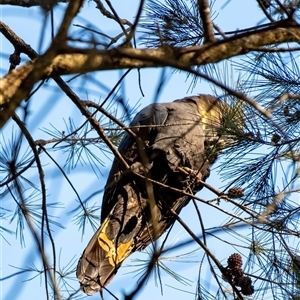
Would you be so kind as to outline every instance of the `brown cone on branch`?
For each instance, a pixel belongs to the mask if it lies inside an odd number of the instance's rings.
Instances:
[[[241,255],[237,253],[232,253],[234,254],[230,255],[227,261],[228,265],[225,269],[223,273],[223,279],[228,282],[238,287],[241,287],[241,293],[246,296],[251,296],[254,292],[254,287],[253,287],[251,278],[247,276],[244,276],[244,273],[242,267],[243,264]]]
[[[244,190],[241,188],[237,187],[232,187],[234,188],[230,188],[228,191],[228,196],[231,198],[240,198],[244,196]]]
[[[246,296],[250,296],[251,295],[254,293],[254,287],[253,287],[251,278],[247,276],[243,276],[240,280],[239,284],[241,288],[241,292]]]
[[[233,253],[235,254],[230,255],[227,261],[228,265],[228,269],[229,268],[233,270],[237,268],[238,268],[238,269],[242,267],[242,263],[243,264],[241,255],[237,253]]]

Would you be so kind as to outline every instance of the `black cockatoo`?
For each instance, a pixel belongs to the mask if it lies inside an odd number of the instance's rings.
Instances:
[[[179,214],[182,208],[189,202],[190,198],[173,190],[171,187],[185,191],[193,195],[202,188],[201,181],[205,181],[209,176],[211,164],[215,161],[218,150],[213,150],[219,143],[226,142],[222,135],[220,130],[225,112],[229,107],[218,99],[209,95],[200,95],[182,99],[169,103],[158,103],[147,106],[138,113],[131,124],[131,128],[135,135],[126,132],[121,142],[118,150],[131,168],[127,170],[119,160],[115,158],[106,184],[103,198],[101,216],[101,225],[89,242],[78,263],[76,274],[80,283],[81,288],[86,294],[91,295],[100,290],[110,282],[123,262],[131,253],[143,249],[158,238],[175,222],[174,213]]]

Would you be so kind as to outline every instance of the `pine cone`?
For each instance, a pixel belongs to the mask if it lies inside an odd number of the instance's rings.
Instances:
[[[233,277],[232,270],[231,270],[227,268],[225,269],[224,270],[224,271],[222,275],[223,280],[228,281],[226,282],[230,282],[233,281]]]
[[[234,188],[230,188],[228,191],[228,196],[231,198],[239,198],[243,196],[244,196],[244,190],[242,188],[236,187],[232,187]]]
[[[236,285],[239,285],[240,280],[243,276],[243,271],[241,267],[237,268],[239,267],[236,267],[232,269],[232,273],[234,277],[234,280],[233,280]]]
[[[251,278],[247,276],[243,276],[240,280],[239,283],[240,288],[241,286],[241,291],[245,296],[249,296],[253,294],[254,292],[254,287],[253,287]]]
[[[233,253],[235,254],[230,255],[227,261],[228,265],[228,269],[229,268],[233,270],[236,270],[241,269],[242,265],[243,264],[241,255],[237,253]]]
[[[247,286],[245,286],[241,288],[242,295],[243,294],[246,296],[251,296],[254,292],[255,291],[253,286],[251,285]]]

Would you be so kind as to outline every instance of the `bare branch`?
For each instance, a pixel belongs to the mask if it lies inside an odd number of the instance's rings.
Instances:
[[[58,85],[74,103],[78,108],[81,112],[87,119],[93,127],[98,134],[103,140],[110,149],[114,155],[118,158],[125,168],[129,169],[129,167],[127,163],[108,137],[106,135],[103,129],[98,122],[91,113],[87,110],[85,105],[77,96],[68,86],[61,78],[55,78],[55,80]]]
[[[27,220],[28,224],[32,233],[33,234],[41,255],[44,269],[48,271],[50,279],[52,283],[55,295],[59,300],[60,298],[56,277],[56,254],[55,245],[51,231],[50,226],[47,209],[46,191],[46,187],[44,177],[44,171],[39,157],[39,153],[36,148],[35,143],[30,133],[23,122],[19,118],[15,113],[13,116],[13,120],[17,123],[28,142],[33,152],[39,175],[42,193],[42,212],[43,210],[41,225],[41,241],[40,241],[31,223],[31,221],[28,217]],[[45,225],[46,227],[46,231],[51,243],[52,250],[53,264],[54,266],[53,271],[53,275],[50,271],[49,264],[44,250],[45,248]],[[47,276],[45,272],[45,284],[47,287]]]
[[[9,74],[13,73],[13,78],[9,80],[10,84],[14,85],[15,89],[14,95],[7,97],[5,95],[3,101],[0,100],[0,105],[4,104],[4,109],[0,110],[0,120],[2,119],[5,122],[1,125],[2,121],[0,121],[0,128],[2,128],[2,126],[12,115],[15,110],[19,105],[24,98],[29,94],[34,84],[40,80],[44,70],[50,63],[51,65],[51,61],[55,56],[60,46],[66,42],[66,38],[68,30],[72,20],[78,12],[83,4],[83,0],[78,1],[74,1],[70,2],[67,8],[62,22],[58,30],[58,32],[52,43],[50,47],[46,52],[46,53],[39,57],[34,61],[34,65],[33,69],[30,61],[28,68],[28,64],[24,65],[26,69],[22,69],[21,74],[16,73],[16,69],[12,70]],[[7,99],[13,98],[11,103],[7,105]],[[7,88],[7,86],[1,86],[1,90]],[[15,95],[16,90],[18,95]]]
[[[23,53],[27,54],[30,59],[32,59],[36,58],[38,54],[32,49],[30,45],[26,44],[26,42],[18,36],[4,23],[0,21],[0,31],[11,44],[13,45],[15,49],[22,53]]]
[[[162,47],[155,49],[138,49],[122,47],[106,51],[93,49],[80,51],[70,48],[65,49],[69,54],[54,55],[52,60],[48,59],[43,61],[40,67],[40,60],[26,63],[25,65],[13,71],[0,80],[0,106],[10,102],[5,108],[5,114],[0,112],[0,129],[30,91],[29,87],[41,79],[60,75],[89,72],[94,71],[130,68],[140,68],[170,66],[185,69],[190,66],[197,65],[205,65],[211,63],[215,63],[242,54],[249,53],[250,49],[277,43],[290,42],[300,42],[300,27],[293,25],[283,27],[279,26],[286,23],[279,22],[276,26],[259,31],[237,35],[225,40],[220,41],[207,45],[185,48],[170,48]],[[24,83],[23,82],[32,71],[35,70],[34,75]]]
[[[19,6],[27,8],[34,6],[40,6],[45,7],[49,2],[49,5],[53,5],[54,0],[0,0],[0,5],[6,5]],[[67,3],[70,1],[68,0],[55,0],[55,3]]]
[[[127,32],[124,26],[125,25],[129,25],[127,26],[132,27],[132,23],[125,19],[123,19],[119,18],[119,17],[108,0],[107,3],[113,11],[113,13],[112,13],[106,9],[101,1],[102,0],[94,0],[97,6],[96,6],[104,16],[117,22],[120,26],[124,34],[127,36]]]
[[[210,9],[208,0],[198,0],[198,4],[201,20],[202,18],[202,22],[204,31],[205,42],[213,42],[216,40],[214,36],[213,29],[213,24],[210,15]]]

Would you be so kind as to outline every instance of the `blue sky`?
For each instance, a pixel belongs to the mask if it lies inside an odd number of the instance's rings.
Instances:
[[[60,263],[62,267],[74,257],[73,262],[74,266],[93,233],[92,227],[88,226],[83,237],[74,222],[74,217],[67,213],[73,208],[76,196],[68,184],[62,180],[58,170],[50,162],[45,155],[42,155],[42,161],[45,168],[46,180],[48,184],[48,202],[60,202],[60,208],[51,209],[51,213],[57,222],[64,225],[65,230],[55,226],[53,232]],[[27,125],[33,134],[34,139],[47,139],[51,138],[41,129],[51,129],[52,124],[61,131],[65,130],[65,121],[70,116],[77,121],[83,119],[62,93],[58,93],[53,82],[49,81],[42,90],[37,93],[33,99],[31,107],[32,114]],[[199,266],[203,253],[195,243],[183,251],[198,251],[180,259],[186,262],[174,263],[175,257],[166,259],[166,264],[173,270],[189,280],[189,285],[181,285],[169,276],[162,274],[163,288],[163,296],[152,278],[147,284],[138,298],[143,299],[194,299]],[[7,6],[1,6],[0,11],[2,21],[6,24],[37,51],[41,34],[44,34],[42,49],[46,49],[50,42],[49,29],[49,24],[43,29],[41,11],[37,8],[14,8]],[[18,271],[13,266],[20,268],[27,267],[33,264],[41,269],[42,265],[35,245],[26,225],[24,233],[26,245],[21,247],[18,237],[12,236],[6,236],[9,243],[1,240],[1,278]],[[252,26],[263,19],[258,9],[255,1],[248,1],[232,0],[225,6],[223,1],[216,1],[215,6],[220,15],[215,15],[215,23],[225,31]],[[141,108],[154,100],[155,94],[161,75],[161,69],[147,69],[141,71],[141,86],[146,97],[142,97],[137,85],[138,79],[137,73],[134,69],[126,78],[122,87],[122,91],[124,98],[129,100],[131,106],[138,102]],[[44,290],[43,277],[31,278],[37,274],[33,272],[17,276],[0,283],[0,299],[28,299],[35,300],[46,299]],[[192,92],[189,88],[191,82],[183,72],[174,72],[168,68],[165,73],[166,83],[158,100],[162,102],[168,102],[191,94],[206,93],[211,93],[211,86],[203,81],[198,81]],[[70,171],[68,175],[83,200],[95,191],[103,189],[109,169],[110,160],[104,157],[105,166],[101,166],[97,177],[90,168],[84,165]],[[98,80],[107,86],[107,90],[98,84],[85,85],[84,79],[78,79],[74,84],[74,88],[79,96],[83,99],[98,101],[105,98],[109,90],[121,76],[122,72],[118,71],[108,71],[91,74]],[[124,291],[131,292],[138,277],[134,277],[134,273],[125,274],[135,269],[132,265],[137,264],[136,259],[145,259],[148,255],[144,253],[137,253],[127,259],[115,278],[108,288],[119,297]],[[86,2],[81,14],[85,19],[77,18],[73,23],[86,25],[86,20],[93,20],[94,24],[110,35],[119,34],[119,28],[114,22],[99,16],[99,12],[95,9],[93,2]],[[138,2],[133,0],[121,1],[111,1],[121,17],[133,20]],[[206,207],[200,204],[200,208],[207,227],[213,227],[224,222],[224,215]],[[13,50],[11,45],[1,35],[1,77],[7,72],[9,66],[7,56],[11,54]],[[191,204],[182,211],[181,216],[196,232],[200,232],[200,226],[194,209]],[[228,247],[220,248],[216,240],[209,241],[209,247],[221,258],[226,259],[233,251]],[[176,243],[188,238],[188,234],[177,224],[172,232],[170,242]],[[218,174],[214,170],[207,182],[216,187],[223,186]],[[61,4],[55,11],[55,25],[58,26],[65,6]],[[51,152],[63,166],[67,154],[62,155],[58,152]],[[199,197],[206,199],[215,198],[212,194],[204,190],[199,193]],[[17,127],[10,122],[4,130],[5,136]],[[27,173],[28,178],[37,182],[36,171],[32,170]],[[100,205],[101,201],[101,194],[91,202]],[[222,208],[232,210],[231,205],[223,203]],[[70,282],[75,288],[78,284],[74,273],[74,280]],[[212,278],[207,268],[207,285]],[[7,208],[12,209],[13,205],[6,199]],[[17,226],[14,220],[10,226],[13,231]],[[98,294],[88,299],[100,299]],[[3,221],[2,226],[8,226],[7,222]],[[233,79],[237,78],[238,74],[233,74]],[[227,240],[229,235],[223,235]],[[23,56],[23,63],[27,59]],[[222,10],[217,9],[223,6]]]

